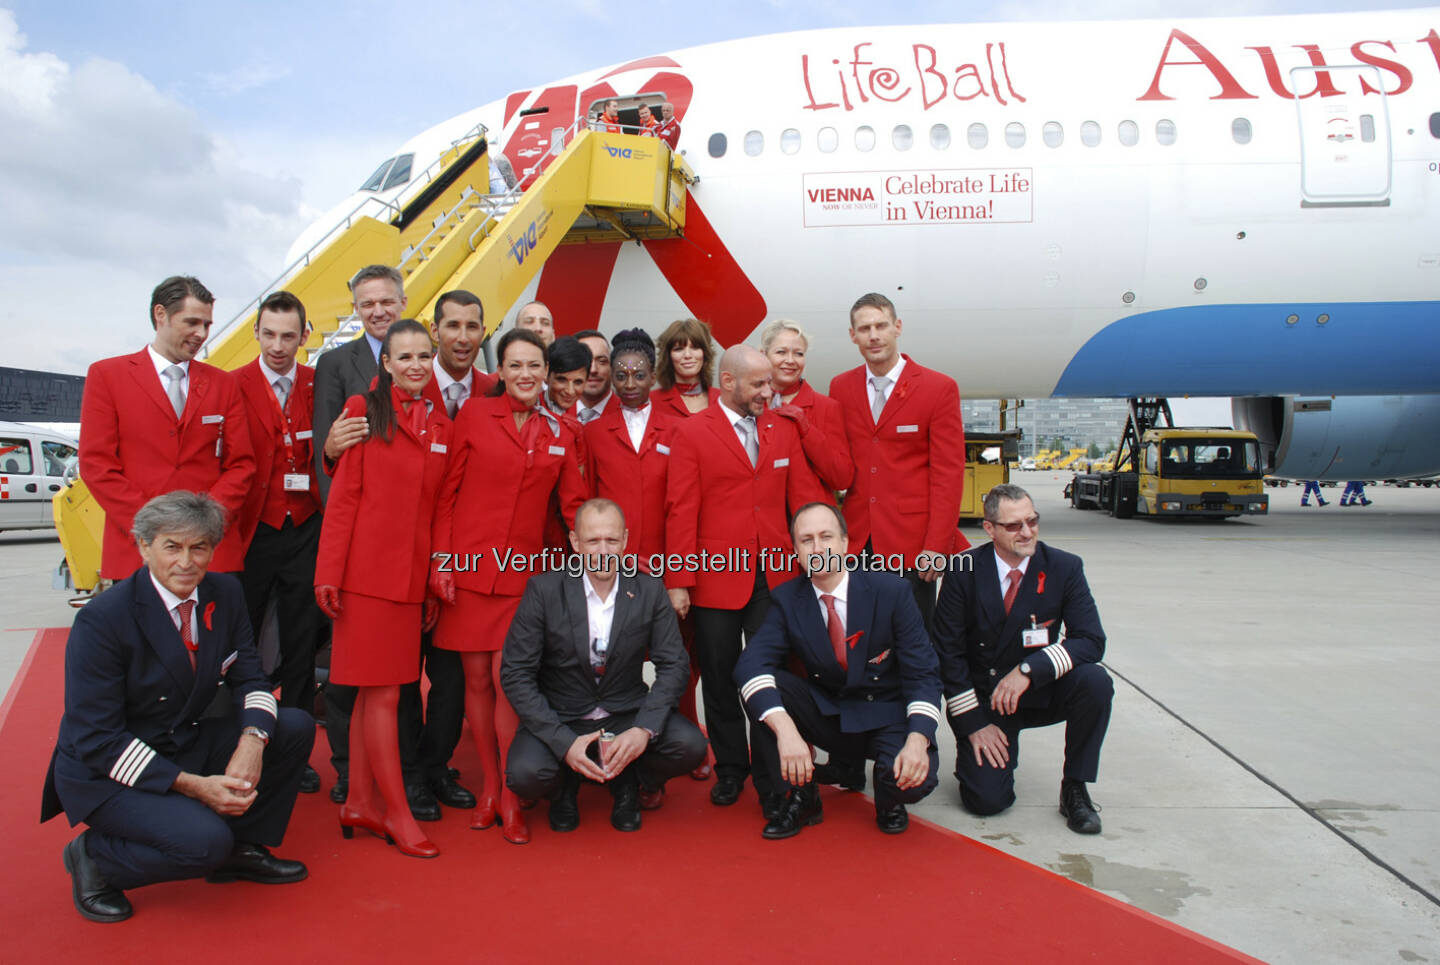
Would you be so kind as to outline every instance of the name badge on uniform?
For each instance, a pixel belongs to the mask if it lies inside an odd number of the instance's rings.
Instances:
[[[556,456],[564,456],[566,451],[564,447],[558,446],[548,446],[548,454]]]
[[[203,415],[201,420],[202,424],[208,425],[211,424],[223,424],[224,420],[224,416],[220,414],[214,414],[210,415]]]
[[[311,440],[313,437],[313,430],[309,429],[298,431],[295,434],[295,439],[300,441]]]
[[[655,450],[661,454],[668,455],[670,454],[670,447],[664,444],[656,443]]]
[[[916,433],[920,430],[918,425],[901,425],[896,427],[897,434],[910,433]]]
[[[286,473],[284,476],[284,490],[288,492],[304,492],[309,490],[310,486],[310,478],[309,474],[303,473]]]
[[[1048,627],[1052,621],[1048,621],[1042,626],[1037,625],[1034,615],[1031,615],[1031,628],[1022,631],[1022,644],[1025,649],[1049,646],[1050,641]]]
[[[447,445],[440,443],[432,443],[429,450],[433,453],[438,453],[443,454],[447,453]]]
[[[788,467],[790,461],[788,457],[784,458],[776,459],[773,464],[773,468],[779,468]]]

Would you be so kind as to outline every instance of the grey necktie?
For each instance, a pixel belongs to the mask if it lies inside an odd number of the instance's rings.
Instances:
[[[274,382],[272,386],[282,411],[285,409],[290,391],[291,385],[291,379],[287,377],[279,377]]]
[[[468,391],[463,384],[456,382],[446,387],[444,392],[446,409],[449,417],[453,419],[461,407],[462,403],[468,395]]]
[[[185,405],[185,395],[182,384],[186,374],[185,368],[177,364],[166,368],[163,373],[168,383],[166,391],[178,420],[182,416]]]
[[[600,415],[598,409],[587,407],[582,407],[579,411],[579,421],[583,424],[587,424],[595,419]]]
[[[735,425],[743,446],[749,458],[752,467],[758,464],[758,445],[756,425],[754,416],[748,416],[738,421]]]
[[[885,376],[871,376],[870,382],[875,391],[875,397],[872,407],[872,413],[873,421],[878,424],[886,402],[886,390],[891,384],[892,380]]]

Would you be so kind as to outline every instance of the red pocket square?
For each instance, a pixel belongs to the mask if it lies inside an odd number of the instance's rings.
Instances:
[[[887,649],[876,656],[866,661],[870,664],[878,664],[885,660],[891,653],[891,649]]]

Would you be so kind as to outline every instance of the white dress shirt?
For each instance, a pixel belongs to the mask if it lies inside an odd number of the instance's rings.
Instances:
[[[1000,557],[997,550],[995,557],[1002,601],[1008,589],[1008,580],[1010,571],[1012,567]],[[1024,575],[1028,570],[1028,566],[1032,557],[1023,557],[1018,566],[1013,568],[1021,570],[1021,581]]]
[[[848,586],[849,572],[844,572],[838,585],[831,591],[822,590],[818,585],[812,584],[821,613],[822,623],[828,627],[828,608],[820,596],[828,594],[835,597],[835,606],[843,628],[848,619]]]
[[[906,360],[897,353],[896,361],[890,370],[882,375],[890,380],[884,391],[883,398],[887,402],[901,376]],[[870,403],[872,413],[875,409],[876,397],[876,388],[870,380],[877,376],[866,366],[866,375],[867,397]]]
[[[191,640],[198,644],[198,619],[200,615],[198,605],[198,586],[185,598],[180,598],[165,587],[150,572],[149,576],[152,582],[166,608],[172,624],[180,631],[180,616],[178,610],[179,604],[188,600],[193,601],[196,605],[192,608],[190,622]]]
[[[432,364],[436,386],[442,399],[446,399],[446,391],[449,386],[458,382],[465,389],[465,393],[457,402],[457,413],[473,396],[474,371],[472,366],[463,379],[457,380],[450,376],[438,359],[432,360]]]
[[[611,586],[608,600],[601,598],[586,573],[582,577],[588,616],[589,638],[588,649],[593,670],[596,666],[597,657],[608,660],[609,639],[613,623],[616,599],[618,594],[618,580]],[[603,706],[598,706],[583,719],[598,720],[611,716]]]
[[[651,410],[651,404],[647,401],[643,407],[637,409],[621,406],[621,412],[633,448],[639,453]]]
[[[180,382],[181,391],[188,400],[188,362],[173,363],[159,354],[152,345],[147,347],[152,363],[156,369],[162,388],[168,387],[169,381],[164,374],[165,370],[174,365],[179,365],[184,372]]]

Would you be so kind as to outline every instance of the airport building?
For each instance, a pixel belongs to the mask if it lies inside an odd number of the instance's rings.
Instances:
[[[1022,431],[1020,455],[1031,456],[1039,449],[1052,448],[1066,449],[1088,447],[1094,442],[1103,452],[1112,449],[1121,435],[1127,415],[1127,402],[1123,399],[1101,398],[1047,398],[1025,400],[1017,413],[1013,408],[1007,416],[1007,429],[1019,427]],[[991,431],[998,429],[999,404],[997,400],[968,400],[962,400],[963,419],[968,430]]]
[[[30,422],[78,423],[80,417],[81,397],[85,380],[82,376],[0,367],[0,420]]]

